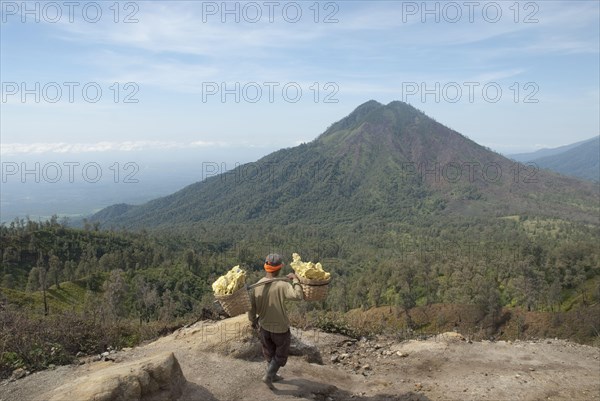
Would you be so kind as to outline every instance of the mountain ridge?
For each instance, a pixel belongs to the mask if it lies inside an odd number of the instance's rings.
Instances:
[[[562,174],[589,180],[600,181],[600,135],[565,151],[555,155],[533,159],[532,162],[540,166]]]
[[[585,140],[579,141],[573,143],[560,146],[553,148],[542,148],[532,152],[528,152],[513,154],[507,154],[506,157],[510,158],[516,161],[523,162],[528,162],[545,157],[552,156],[562,153],[569,150],[592,141],[597,137],[593,137]]]
[[[368,215],[386,219],[416,219],[445,211],[484,215],[504,215],[545,211],[551,215],[559,214],[589,221],[594,206],[595,188],[585,183],[541,170],[534,171],[484,147],[434,120],[412,106],[397,100],[386,105],[371,100],[359,106],[347,116],[333,124],[313,141],[290,148],[280,149],[256,161],[204,179],[168,196],[137,206],[112,206],[98,212],[90,219],[114,226],[144,227],[201,222],[225,223],[263,220],[284,223],[295,221],[336,223],[362,220]]]

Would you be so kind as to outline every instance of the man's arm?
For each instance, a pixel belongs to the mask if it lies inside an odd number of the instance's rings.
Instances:
[[[251,308],[247,315],[253,329],[256,329],[258,326],[258,319],[256,315],[256,304],[254,296],[254,289],[251,289],[249,295],[251,304]]]
[[[302,288],[299,281],[297,276],[293,273],[289,273],[286,277],[292,280],[291,286],[287,286],[285,296],[287,299],[296,300],[303,300],[304,298]]]

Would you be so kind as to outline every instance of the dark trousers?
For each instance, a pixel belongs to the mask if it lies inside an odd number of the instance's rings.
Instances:
[[[260,330],[260,337],[264,358],[269,362],[274,358],[279,366],[285,366],[289,355],[291,340],[291,334],[289,329],[284,333],[273,333],[266,330],[261,327]]]

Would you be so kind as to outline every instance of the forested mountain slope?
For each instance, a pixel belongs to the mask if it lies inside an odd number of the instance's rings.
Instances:
[[[133,228],[184,225],[196,222],[230,223],[265,222],[284,224],[292,222],[317,223],[339,223],[378,219],[389,221],[409,221],[419,225],[423,217],[472,215],[483,216],[502,216],[526,213],[594,222],[597,217],[597,188],[590,184],[519,164],[481,146],[430,118],[410,105],[400,102],[383,105],[371,100],[359,107],[347,117],[335,123],[314,141],[291,148],[279,150],[255,162],[242,165],[230,171],[208,177],[173,194],[138,206],[118,205],[104,209],[91,218],[106,227],[113,226]]]

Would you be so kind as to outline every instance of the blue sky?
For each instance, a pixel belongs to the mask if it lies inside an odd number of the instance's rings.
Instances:
[[[483,145],[503,153],[515,153],[545,147],[554,147],[589,138],[599,133],[599,36],[599,1],[473,2],[340,1],[336,2],[228,2],[229,15],[221,2],[167,1],[98,2],[76,2],[72,9],[63,3],[2,1],[1,48],[1,151],[3,156],[158,151],[172,149],[197,149],[202,151],[251,148],[263,153],[314,139],[333,123],[370,98],[383,103],[403,99],[443,123]]]

